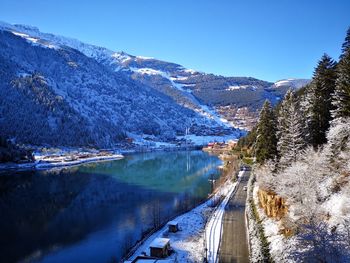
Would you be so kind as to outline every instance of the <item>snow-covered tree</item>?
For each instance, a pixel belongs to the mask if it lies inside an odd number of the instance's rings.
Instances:
[[[339,154],[342,152],[348,147],[350,147],[346,145],[350,138],[350,118],[338,118],[333,121],[332,126],[329,131],[327,135],[328,144],[325,146],[325,150],[328,157],[330,161],[335,163],[334,166],[337,166],[336,163],[340,164],[344,164],[345,162],[349,160],[341,160]]]
[[[286,94],[278,113],[278,128],[277,132],[278,140],[277,147],[280,158],[280,167],[285,167],[296,161],[302,150],[305,146],[305,143],[303,133],[303,124],[302,115],[299,110],[299,106],[293,93],[290,89]]]
[[[257,136],[255,145],[255,149],[256,159],[258,163],[263,163],[267,160],[276,158],[277,153],[277,149],[276,126],[276,121],[274,112],[269,101],[265,101],[265,102],[259,116],[259,121],[257,125]]]
[[[306,96],[307,102],[306,106],[308,137],[309,142],[312,146],[317,147],[326,142],[326,133],[329,128],[331,119],[331,111],[333,110],[332,99],[332,95],[335,89],[336,73],[336,62],[325,53],[320,60],[314,72],[312,83],[308,87],[306,91]]]
[[[305,150],[305,158],[295,162],[277,175],[279,182],[276,188],[276,192],[288,200],[293,204],[293,211],[294,217],[306,220],[314,216],[319,213],[314,209],[317,209],[317,203],[322,199],[323,195],[320,190],[319,186],[324,179],[324,174],[323,170],[325,170],[323,156],[320,152],[316,152],[312,149],[309,148]]]
[[[333,114],[334,118],[350,117],[350,29],[349,27],[345,41],[342,47],[342,52],[339,63],[337,69],[337,76],[335,92],[333,98],[333,103],[335,107]]]
[[[259,187],[270,190],[275,191],[275,189],[278,184],[278,178],[276,172],[275,174],[276,168],[276,164],[273,160],[268,160],[262,165],[258,168],[259,173],[257,173],[256,179],[258,183]]]

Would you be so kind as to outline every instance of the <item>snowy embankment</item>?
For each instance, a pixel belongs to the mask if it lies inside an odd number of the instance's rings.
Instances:
[[[107,161],[119,160],[124,158],[124,156],[120,154],[109,154],[103,155],[98,155],[86,157],[62,156],[56,156],[44,155],[46,156],[39,155],[35,155],[35,162],[21,163],[8,163],[0,164],[0,170],[21,170],[44,169],[48,169],[58,167],[74,166],[86,163],[98,162]]]
[[[222,234],[222,221],[226,206],[231,196],[235,190],[237,185],[240,181],[240,179],[244,172],[240,170],[238,177],[238,182],[236,182],[231,185],[226,189],[225,198],[217,208],[212,215],[206,227],[205,232],[205,240],[207,252],[207,256],[206,257],[208,262],[217,262],[218,251]]]
[[[258,187],[255,181],[255,176],[252,175],[248,184],[248,196],[246,206],[246,212],[248,223],[249,249],[250,249],[250,260],[252,263],[257,262],[286,262],[290,263],[295,262],[292,258],[291,255],[298,245],[295,237],[290,237],[287,239],[284,235],[280,233],[280,222],[266,216],[263,209],[259,207],[258,194]]]
[[[173,260],[179,262],[202,262],[205,257],[205,240],[214,240],[210,243],[218,244],[217,235],[209,235],[206,233],[211,232],[209,228],[211,226],[221,226],[222,222],[222,214],[227,201],[224,203],[233,192],[238,182],[233,183],[230,181],[226,181],[224,185],[217,191],[215,195],[204,203],[186,213],[175,218],[174,221],[178,222],[180,231],[173,233],[168,233],[168,226],[166,225],[143,242],[129,259],[129,260],[133,260],[144,252],[148,255],[150,255],[149,245],[157,238],[165,237],[170,239],[170,244],[175,252],[170,256],[167,259]],[[226,196],[223,202],[216,209],[211,206],[214,200],[216,200],[221,196]],[[212,217],[210,218],[209,224],[206,224],[208,216],[213,213]],[[215,223],[210,223],[214,219],[215,219]],[[215,245],[210,247],[214,249]]]
[[[257,208],[257,212],[261,221],[260,223],[262,227],[264,232],[264,236],[266,239],[266,244],[270,258],[275,262],[294,263],[297,261],[293,260],[292,254],[296,251],[294,250],[298,247],[297,236],[292,236],[287,238],[282,234],[280,230],[281,228],[280,224],[281,222],[271,218],[267,217],[263,209],[258,206],[258,189],[259,189],[257,185],[255,185],[253,190],[253,194],[254,202]]]
[[[246,207],[246,211],[248,234],[249,246],[250,258],[250,262],[254,263],[255,262],[269,262],[270,258],[268,243],[264,234],[264,228],[260,221],[260,218],[257,207],[257,203],[255,200],[254,196],[255,176],[253,172],[248,183],[247,196]]]

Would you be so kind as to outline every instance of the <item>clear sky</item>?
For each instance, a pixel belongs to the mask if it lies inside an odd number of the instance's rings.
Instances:
[[[249,76],[272,81],[290,77],[303,78],[310,78],[317,61],[325,52],[334,58],[338,58],[341,46],[347,29],[350,25],[350,0],[239,0],[126,0],[122,1],[114,0],[0,0],[0,20],[10,23],[19,23],[37,26],[41,31],[53,33],[75,38],[90,43],[106,47],[116,51],[123,51],[135,55],[148,56],[177,63],[196,70],[228,76]]]

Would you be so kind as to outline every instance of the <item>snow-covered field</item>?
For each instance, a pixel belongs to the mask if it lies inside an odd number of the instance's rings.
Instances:
[[[224,185],[220,188],[213,197],[204,203],[188,212],[173,219],[178,222],[180,231],[173,233],[169,233],[167,225],[149,237],[135,252],[129,260],[133,260],[134,259],[143,252],[150,256],[149,245],[157,238],[165,237],[170,239],[170,244],[174,251],[176,252],[167,258],[179,262],[202,262],[205,256],[205,249],[206,243],[215,244],[210,246],[211,251],[217,251],[220,237],[220,235],[214,235],[210,233],[219,233],[221,228],[223,211],[230,195],[234,190],[237,184],[227,180]],[[223,202],[216,209],[210,206],[214,199],[219,197],[221,195],[226,196]],[[212,215],[207,225],[206,223],[208,218],[211,213]]]

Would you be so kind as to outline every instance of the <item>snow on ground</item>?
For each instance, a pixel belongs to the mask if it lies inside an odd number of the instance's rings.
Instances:
[[[231,91],[236,90],[245,89],[251,86],[248,85],[243,85],[239,86],[230,86],[224,90]]]
[[[123,155],[117,154],[112,154],[110,155],[105,155],[90,157],[82,158],[75,160],[67,160],[67,156],[63,156],[51,158],[47,158],[43,159],[42,156],[37,156],[36,159],[37,161],[35,165],[35,168],[40,169],[45,169],[55,167],[69,166],[78,165],[84,163],[103,161],[107,161],[118,160],[124,158]]]
[[[214,236],[203,232],[208,230],[208,226],[221,226],[222,215],[224,207],[223,203],[216,210],[211,218],[215,220],[215,224],[207,224],[206,228],[206,220],[208,216],[214,209],[210,205],[213,199],[218,198],[218,196],[223,195],[229,196],[233,191],[237,183],[233,183],[228,181],[217,191],[216,195],[202,204],[188,212],[175,218],[174,221],[178,222],[180,231],[173,233],[169,233],[167,225],[149,237],[135,252],[130,258],[129,261],[134,259],[143,252],[146,252],[150,256],[149,246],[155,239],[164,237],[170,239],[170,245],[176,252],[166,259],[171,259],[178,262],[202,262],[205,256],[205,236],[213,238]],[[217,244],[217,240],[218,236],[215,236],[215,244]],[[229,199],[226,197],[223,202]],[[221,220],[218,215],[218,214],[221,214]]]
[[[350,196],[341,192],[340,193],[336,193],[332,195],[331,196],[322,206],[322,209],[330,215],[329,221],[328,223],[333,226],[336,226],[342,223],[345,218],[349,215],[350,211]]]
[[[207,203],[205,203],[184,214],[180,216],[175,219],[179,225],[180,231],[173,233],[169,233],[167,224],[160,230],[155,233],[151,236],[138,248],[134,254],[130,259],[132,260],[134,259],[143,252],[145,252],[150,255],[149,247],[155,238],[164,237],[169,238],[171,247],[175,250],[175,253],[170,256],[169,259],[177,260],[179,262],[202,262],[204,255],[204,246],[203,231],[205,223],[206,214],[210,212],[211,208],[209,207]]]
[[[131,70],[134,72],[144,75],[144,74],[149,75],[160,75],[164,77],[166,77],[166,73],[162,71],[153,69],[151,68],[138,68],[130,67],[130,71]]]
[[[126,61],[131,60],[131,57],[128,55],[122,52],[116,52],[114,53],[110,56],[116,59],[121,63],[125,63]]]
[[[219,246],[222,234],[222,221],[226,206],[239,181],[238,182],[225,184],[227,186],[221,190],[225,197],[224,199],[212,215],[206,227],[205,232],[205,236],[207,252],[207,261],[215,263],[217,260]],[[241,178],[244,172],[240,170],[238,177]]]
[[[310,83],[310,80],[308,79],[295,79],[292,78],[288,79],[280,80],[274,83],[274,85],[277,89],[278,88],[282,86],[289,86],[293,88],[298,89]]]
[[[153,57],[141,56],[136,56],[137,59],[148,60],[153,60],[154,58]]]
[[[40,39],[32,37],[26,34],[14,31],[12,31],[13,34],[17,36],[19,36],[26,39],[29,42],[35,45],[39,45],[47,48],[58,49],[59,47],[55,45],[40,41]]]
[[[177,76],[176,78],[170,76],[168,72],[157,70],[150,68],[138,68],[130,67],[130,70],[137,73],[141,74],[154,75],[159,75],[169,80],[172,86],[184,93],[184,95],[190,99],[196,104],[199,106],[199,109],[196,109],[197,112],[203,116],[213,120],[219,125],[225,127],[229,127],[227,128],[233,127],[233,125],[223,118],[214,110],[205,105],[203,105],[185,88],[192,84],[187,84],[177,83],[176,80],[181,80],[182,78],[181,76]]]
[[[213,119],[219,124],[220,124],[225,127],[232,127],[234,126],[225,119],[219,116],[219,114],[217,114],[215,110],[209,109],[209,107],[205,105],[199,104],[203,112],[199,112],[204,116],[208,116],[206,117]]]
[[[264,229],[264,233],[270,245],[269,244],[270,253],[275,262],[280,262],[291,263],[296,262],[292,259],[291,255],[297,246],[297,241],[295,236],[290,237],[286,237],[282,234],[280,232],[279,222],[274,219],[268,218],[263,210],[258,203],[258,187],[256,184],[253,190],[253,194],[254,202],[260,217],[262,225]]]
[[[197,73],[199,71],[196,71],[192,69],[185,69],[185,72],[192,74],[192,75]]]

